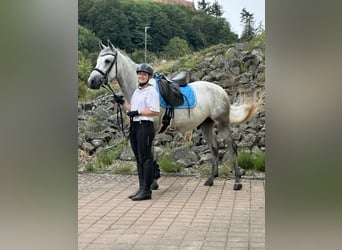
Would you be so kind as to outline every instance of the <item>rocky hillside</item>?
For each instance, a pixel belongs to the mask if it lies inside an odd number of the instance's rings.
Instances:
[[[257,90],[264,90],[265,74],[265,67],[264,44],[260,43],[256,46],[252,46],[246,42],[233,45],[218,45],[201,52],[194,54],[175,63],[170,67],[154,65],[157,71],[166,73],[170,79],[182,70],[186,70],[188,74],[188,81],[204,80],[216,83],[227,91],[232,103],[238,101],[240,95],[250,95]],[[134,157],[127,139],[123,135],[118,125],[117,106],[109,101],[113,99],[109,93],[99,96],[96,100],[78,104],[78,129],[79,137],[78,141],[79,151],[79,171],[84,171],[88,163],[94,162],[101,151],[116,148],[114,158],[122,162],[130,162],[134,165]],[[176,132],[171,128],[165,133],[156,135],[155,146],[156,160],[168,153],[172,160],[179,163],[190,172],[197,167],[210,164],[210,152],[207,144],[199,130],[194,130],[184,135]],[[251,120],[239,126],[232,127],[233,138],[240,150],[255,153],[261,153],[265,151],[265,113],[263,109]],[[226,136],[218,133],[221,163],[227,162],[229,155]],[[126,131],[129,125],[128,118],[124,117]],[[113,168],[117,161],[104,168]]]

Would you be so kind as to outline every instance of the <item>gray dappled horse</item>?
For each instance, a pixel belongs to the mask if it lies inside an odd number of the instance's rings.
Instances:
[[[203,184],[209,186],[213,185],[214,178],[218,176],[218,146],[213,128],[215,124],[220,130],[225,132],[229,139],[230,152],[232,152],[232,160],[234,167],[235,181],[233,189],[238,190],[242,188],[242,184],[240,183],[241,175],[238,167],[237,158],[237,148],[231,137],[230,124],[240,124],[248,120],[256,114],[261,104],[261,98],[242,98],[238,104],[231,105],[228,95],[224,89],[218,85],[207,81],[197,81],[188,83],[194,91],[197,98],[197,102],[195,107],[190,109],[190,119],[188,109],[174,109],[173,128],[182,133],[187,131],[191,131],[195,128],[200,128],[209,145],[213,160],[211,176]],[[117,79],[125,99],[130,103],[132,94],[138,86],[136,72],[137,64],[131,60],[128,56],[123,54],[109,41],[107,46],[99,42],[101,50],[98,56],[95,68],[91,73],[88,79],[88,86],[92,89],[99,89],[102,85],[106,85],[114,79]],[[162,124],[162,119],[165,109],[161,107],[160,115],[153,120],[156,133]],[[155,85],[155,80],[150,83]]]

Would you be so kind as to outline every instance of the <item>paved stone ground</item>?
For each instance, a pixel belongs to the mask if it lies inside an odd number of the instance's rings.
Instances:
[[[216,178],[213,187],[204,186],[205,178],[189,177],[160,177],[159,182],[159,189],[152,192],[152,200],[138,201],[132,201],[126,197],[137,189],[137,176],[131,175],[87,174],[79,174],[78,189],[78,249],[147,250],[166,250],[170,249],[207,250],[233,249],[237,250],[248,249],[258,250],[265,249],[265,197],[264,180],[242,179],[243,188],[239,191],[232,190],[234,181],[230,179]]]

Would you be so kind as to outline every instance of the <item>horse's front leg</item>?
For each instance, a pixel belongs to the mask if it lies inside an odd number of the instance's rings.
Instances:
[[[212,171],[212,175],[208,178],[204,184],[206,186],[212,186],[214,184],[214,180],[217,176],[218,178],[218,159],[216,158],[217,159],[213,159]]]
[[[214,180],[217,176],[218,178],[218,166],[219,162],[218,151],[218,147],[217,142],[214,136],[212,129],[212,127],[209,127],[207,140],[208,140],[209,147],[212,155],[212,173],[211,175],[204,184],[206,186],[211,186],[214,184]]]
[[[204,184],[206,186],[212,186],[214,182],[214,178],[219,176],[218,175],[218,146],[214,133],[213,129],[214,127],[214,122],[211,120],[206,119],[200,126],[201,131],[202,129],[203,135],[207,141],[212,155],[212,174],[207,180]]]

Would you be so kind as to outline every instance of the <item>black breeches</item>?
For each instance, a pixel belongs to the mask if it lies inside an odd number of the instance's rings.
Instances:
[[[153,161],[152,146],[153,141],[155,134],[154,129],[153,122],[143,121],[141,122],[132,122],[131,127],[132,125],[130,139],[131,146],[135,156],[137,163],[137,167],[141,167],[146,160],[150,160],[151,162]]]

